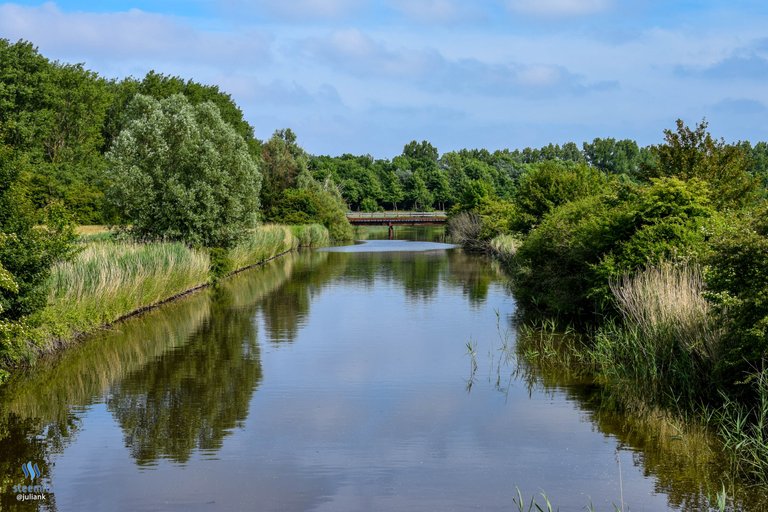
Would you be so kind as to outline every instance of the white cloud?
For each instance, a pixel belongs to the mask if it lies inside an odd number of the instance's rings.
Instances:
[[[579,94],[598,89],[616,88],[617,83],[609,81],[590,82],[560,65],[536,63],[524,63],[508,61],[494,62],[484,61],[482,57],[448,58],[435,48],[394,47],[383,40],[376,40],[356,29],[333,32],[325,36],[305,39],[298,43],[298,56],[313,64],[322,66],[368,81],[379,78],[399,87],[410,87],[412,91],[456,93],[466,95],[545,97],[559,96],[565,94]]]
[[[51,2],[35,7],[27,7],[11,4],[0,4],[0,34],[9,39],[25,39],[31,41],[48,57],[77,62],[83,61],[85,56],[103,62],[137,61],[149,63],[182,62],[214,66],[250,66],[270,60],[270,41],[268,37],[256,32],[231,33],[206,31],[192,26],[183,19],[136,10],[108,13],[64,12]]]
[[[286,19],[330,19],[342,17],[355,11],[365,3],[358,0],[228,0],[222,4],[227,9],[234,10],[242,14],[251,16],[265,13]]]
[[[611,0],[508,0],[507,5],[511,10],[525,14],[541,16],[561,17],[587,15],[607,10],[611,5]]]

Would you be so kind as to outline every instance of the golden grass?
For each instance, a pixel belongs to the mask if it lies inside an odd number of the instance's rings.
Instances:
[[[700,268],[695,265],[663,262],[656,266],[650,267],[633,275],[626,275],[620,280],[610,284],[618,306],[628,323],[637,327],[644,336],[650,339],[671,338],[676,340],[689,351],[711,360],[716,357],[722,332],[715,324],[712,308],[704,296],[704,282]]]
[[[92,235],[97,234],[106,233],[110,232],[109,226],[104,225],[80,225],[75,228],[75,233],[82,236],[85,235]]]
[[[503,261],[509,261],[514,257],[522,243],[520,239],[512,235],[500,235],[490,240],[490,250],[494,255]]]

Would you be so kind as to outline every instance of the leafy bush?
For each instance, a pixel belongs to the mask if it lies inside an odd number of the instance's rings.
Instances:
[[[713,253],[709,261],[710,272],[707,277],[711,299],[725,311],[727,320],[726,350],[719,372],[723,381],[733,386],[748,380],[750,375],[755,373],[762,362],[768,360],[768,207],[764,207],[741,214],[732,214],[713,237]]]
[[[247,144],[232,126],[223,121],[216,106],[210,102],[193,106],[181,95],[174,95],[160,101],[138,94],[128,107],[127,115],[130,120],[115,140],[107,156],[112,182],[110,198],[114,205],[131,224],[130,230],[137,239],[160,239],[210,247],[231,247],[256,223],[261,176],[248,151]]]
[[[525,239],[517,251],[516,264],[513,268],[513,283],[516,297],[523,306],[535,306],[541,310],[568,315],[588,314],[595,311],[596,307],[588,294],[598,280],[593,268],[605,253],[615,245],[616,239],[620,234],[613,229],[616,214],[612,209],[613,203],[610,198],[603,196],[592,196],[564,204],[552,211]]]
[[[514,197],[514,202],[518,211],[518,215],[514,226],[516,230],[527,232],[542,220],[544,216],[558,206],[568,202],[604,192],[608,184],[608,179],[598,170],[585,164],[580,164],[552,160],[533,164],[528,171],[521,176]]]
[[[756,197],[759,180],[749,174],[750,160],[747,153],[742,146],[726,144],[723,140],[716,140],[708,133],[706,120],[691,129],[678,119],[676,123],[676,130],[665,130],[665,144],[650,147],[652,163],[643,167],[642,172],[646,178],[667,177],[675,177],[685,180],[696,179],[707,182],[713,191],[713,202],[719,208],[738,207],[750,204]]]
[[[276,203],[268,214],[268,220],[289,224],[306,224],[319,223],[326,227],[329,231],[331,238],[337,240],[349,240],[353,238],[353,231],[346,217],[346,210],[333,194],[318,187],[311,188],[285,189]]]
[[[609,283],[623,275],[664,259],[701,259],[707,250],[708,224],[713,211],[709,208],[708,187],[695,180],[684,182],[676,178],[655,179],[650,186],[639,187],[631,186],[619,187],[614,193],[589,197],[563,204],[544,217],[540,225],[533,229],[518,250],[515,284],[519,299],[553,312],[568,315],[604,313],[612,311],[612,299]]]
[[[365,212],[372,212],[383,211],[383,208],[379,206],[376,200],[367,196],[365,199],[363,199],[360,205],[360,209]]]

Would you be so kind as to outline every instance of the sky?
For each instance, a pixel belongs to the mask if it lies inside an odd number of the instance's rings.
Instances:
[[[150,70],[218,86],[234,98],[261,139],[269,138],[276,129],[290,128],[297,133],[299,144],[312,154],[370,154],[378,158],[392,158],[411,140],[429,140],[441,153],[462,148],[512,149],[573,141],[579,144],[597,137],[632,138],[642,145],[659,143],[678,117],[691,126],[706,118],[711,134],[727,141],[768,139],[768,5],[762,0],[473,0],[248,0],[88,1],[62,0],[54,2],[22,1],[0,4],[0,38],[31,41],[48,59],[81,64],[107,78],[142,77]]]

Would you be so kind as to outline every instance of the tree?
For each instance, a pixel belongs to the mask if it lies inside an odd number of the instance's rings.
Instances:
[[[4,127],[0,140],[14,149],[15,153],[30,164],[20,176],[20,184],[35,207],[42,209],[52,202],[61,200],[80,222],[98,222],[102,220],[104,159],[102,154],[103,142],[102,130],[107,108],[111,101],[110,84],[79,64],[72,65],[52,62],[39,54],[31,44],[22,41],[12,44],[5,40],[0,40],[0,118]]]
[[[608,181],[604,175],[597,170],[584,164],[549,160],[534,164],[526,173],[521,176],[515,195],[515,202],[520,214],[517,229],[527,232],[536,224],[540,222],[545,215],[556,207],[562,204],[599,193],[606,187]]]
[[[265,209],[269,208],[278,201],[283,191],[296,186],[296,180],[300,173],[307,168],[307,156],[303,149],[297,144],[296,134],[289,128],[275,131],[272,137],[262,146],[261,153],[264,182],[261,192],[262,200]]]
[[[583,148],[587,161],[591,165],[608,174],[626,174],[632,176],[636,175],[639,168],[640,156],[640,150],[636,142],[628,139],[618,141],[612,138],[595,138],[592,143],[584,143]]]
[[[258,210],[261,176],[243,138],[230,125],[223,121],[216,106],[210,102],[194,106],[182,95],[174,95],[159,101],[139,93],[128,107],[128,121],[107,155],[112,183],[109,199],[131,224],[130,231],[136,238],[178,240],[194,245],[213,247],[229,247],[238,241],[247,229],[255,224]]]
[[[754,199],[757,188],[757,180],[748,173],[749,161],[743,148],[738,145],[728,145],[722,140],[714,140],[707,130],[707,122],[703,121],[697,125],[695,129],[691,129],[678,119],[676,123],[676,131],[665,130],[665,144],[650,147],[656,164],[652,167],[644,166],[643,173],[647,179],[658,177],[677,177],[683,180],[695,178],[708,182],[714,193],[713,197],[716,206],[721,208],[731,206],[739,207],[749,203]]]
[[[426,140],[419,143],[414,140],[404,146],[402,154],[403,156],[425,163],[432,162],[436,164],[438,159],[438,150],[427,141]]]

